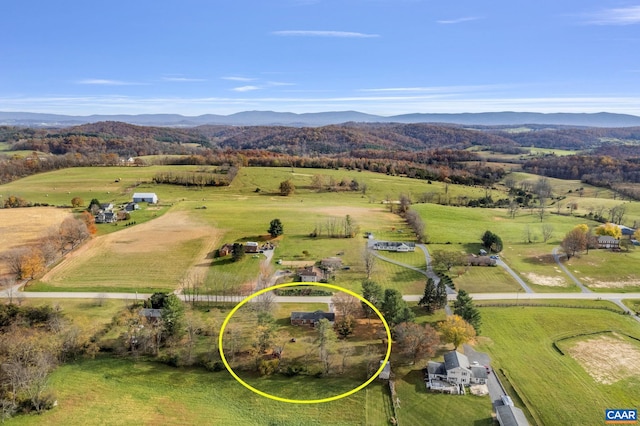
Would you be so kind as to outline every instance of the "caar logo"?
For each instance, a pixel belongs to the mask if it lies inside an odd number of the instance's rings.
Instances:
[[[633,424],[637,423],[637,409],[605,409],[605,424]]]

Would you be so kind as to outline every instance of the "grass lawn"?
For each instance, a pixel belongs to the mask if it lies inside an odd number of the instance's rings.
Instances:
[[[626,306],[636,312],[640,312],[640,300],[638,299],[624,299],[623,302]]]
[[[480,397],[471,395],[455,396],[427,392],[421,368],[411,369],[404,367],[395,367],[394,371],[396,378],[396,389],[397,395],[400,400],[400,407],[398,411],[399,424],[416,425],[449,425],[462,424],[485,425],[489,426],[494,424],[491,417],[492,403],[488,396]]]
[[[535,307],[512,307],[508,308],[480,308],[483,321],[481,343],[477,349],[488,352],[492,358],[492,367],[497,370],[502,369],[517,390],[520,398],[526,403],[526,407],[541,424],[594,424],[601,421],[603,409],[613,407],[635,407],[640,399],[640,381],[637,375],[608,385],[596,382],[571,355],[562,355],[551,346],[555,339],[578,333],[589,333],[610,329],[640,337],[636,321],[628,317],[603,310]],[[618,357],[614,351],[608,359],[614,360]]]
[[[50,387],[56,394],[59,406],[39,416],[21,416],[11,421],[16,424],[62,424],[69,425],[104,424],[227,424],[250,425],[376,425],[385,424],[385,419],[379,417],[384,413],[372,413],[367,421],[367,397],[364,391],[338,401],[322,404],[303,405],[283,403],[267,399],[253,393],[242,386],[226,372],[210,373],[196,369],[177,369],[150,362],[135,362],[124,359],[97,358],[59,367],[51,376]],[[382,404],[382,397],[371,393],[372,404]],[[325,387],[321,379],[314,384],[318,388]],[[298,392],[305,395],[308,388],[299,388]]]
[[[594,291],[605,292],[633,292],[640,291],[640,270],[637,265],[640,260],[640,250],[632,250],[628,252],[614,252],[607,250],[590,250],[588,254],[583,254],[578,257],[574,257],[565,263],[567,268],[584,284]]]
[[[480,293],[485,292],[489,293],[498,292],[516,292],[521,290],[521,286],[501,267],[491,267],[473,266],[468,268],[462,275],[458,276],[454,274],[450,274],[457,289],[461,289],[471,293]]]

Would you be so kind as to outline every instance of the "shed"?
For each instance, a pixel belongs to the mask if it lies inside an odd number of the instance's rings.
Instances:
[[[156,194],[154,193],[134,193],[133,196],[133,203],[138,203],[145,202],[153,204],[155,204],[158,202],[158,198]]]
[[[244,246],[245,253],[258,253],[259,251],[259,246],[257,242],[253,242],[249,241],[250,242],[246,242]]]
[[[390,363],[391,362],[387,361],[382,371],[379,375],[379,379],[388,380],[390,379],[391,370]],[[380,362],[380,365],[382,365],[383,361],[382,359]]]
[[[342,259],[338,257],[328,257],[330,258],[325,258],[321,260],[321,266],[332,269],[340,268],[342,265]]]

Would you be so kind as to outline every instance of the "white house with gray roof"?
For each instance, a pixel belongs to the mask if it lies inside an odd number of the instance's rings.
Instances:
[[[427,373],[425,379],[428,388],[437,387],[441,382],[445,382],[449,384],[467,386],[473,384],[486,384],[487,378],[487,374],[486,367],[479,365],[471,365],[468,359],[465,355],[456,351],[452,351],[444,354],[444,362],[437,362],[429,361],[427,367]]]

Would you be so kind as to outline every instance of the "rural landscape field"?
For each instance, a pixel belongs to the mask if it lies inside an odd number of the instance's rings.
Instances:
[[[15,365],[8,338],[58,354],[48,361],[41,380],[3,398],[3,418],[17,424],[88,424],[99,418],[102,423],[337,425],[493,424],[505,421],[495,413],[507,407],[528,424],[595,424],[607,407],[633,407],[640,398],[640,337],[638,315],[640,300],[640,254],[632,241],[637,235],[618,236],[616,248],[598,248],[596,237],[606,225],[633,230],[640,221],[640,203],[615,189],[523,171],[520,154],[504,155],[491,167],[499,178],[489,184],[455,184],[449,179],[421,179],[397,172],[382,173],[353,167],[238,166],[230,180],[216,186],[161,183],[158,176],[222,178],[230,169],[217,165],[171,165],[189,156],[140,156],[137,161],[108,166],[74,167],[29,174],[0,185],[1,261],[6,306],[2,352],[7,365]],[[454,351],[482,361],[485,378],[459,395],[428,391],[427,362],[445,360]],[[235,305],[258,290],[297,280],[308,284],[267,292],[230,315]],[[48,155],[11,150],[7,144],[4,158],[46,161]],[[451,340],[445,323],[458,317],[470,331]],[[447,289],[448,303],[426,299],[430,283]],[[567,243],[577,228],[593,242],[575,249]],[[377,312],[347,293],[312,285],[316,280],[366,298]],[[14,316],[32,324],[33,332],[7,328]],[[104,224],[104,208],[122,212],[120,218]],[[294,319],[322,311],[311,327]],[[382,362],[389,343],[391,374],[384,373]],[[142,194],[154,194],[158,201],[131,203]],[[33,371],[46,360],[35,357],[24,371]],[[87,232],[73,240],[71,222]],[[244,382],[268,396],[247,389],[231,375],[232,370]],[[407,250],[389,251],[379,245],[405,246]],[[8,370],[4,371],[6,387],[13,383]],[[464,311],[460,296],[471,295]],[[508,405],[499,395],[508,395],[514,406]],[[390,342],[381,319],[390,326]],[[348,393],[369,380],[363,390]]]

